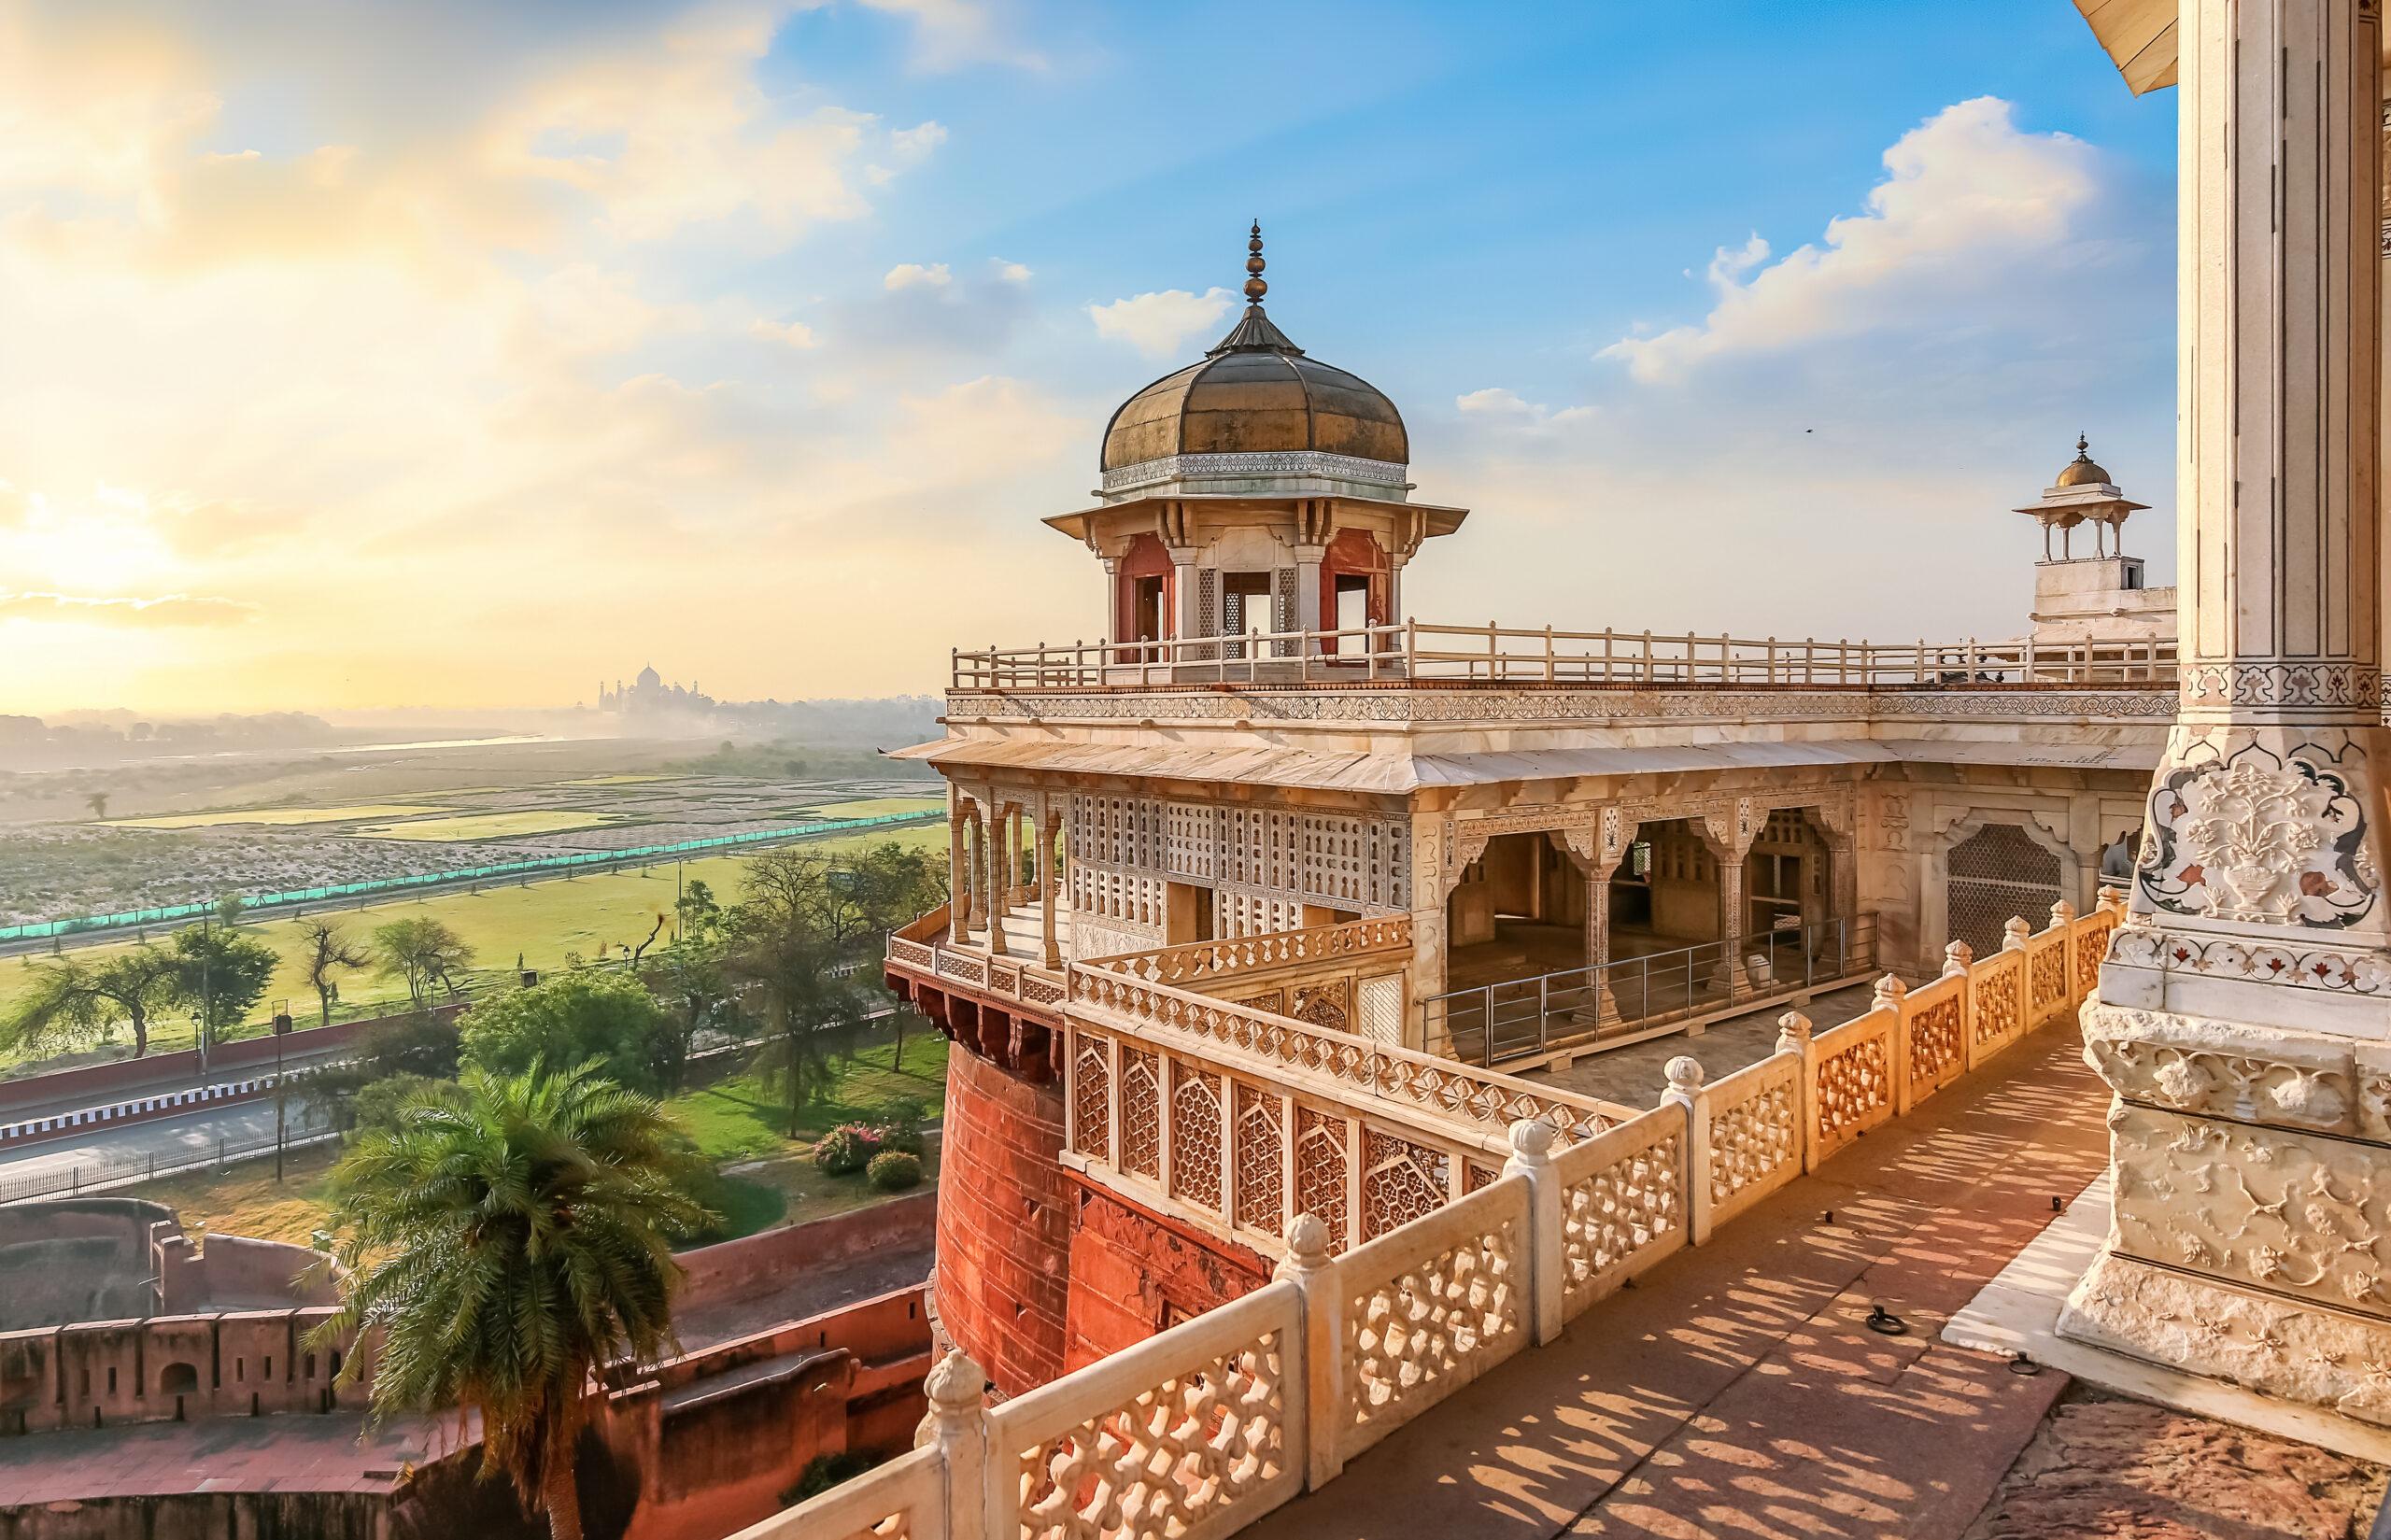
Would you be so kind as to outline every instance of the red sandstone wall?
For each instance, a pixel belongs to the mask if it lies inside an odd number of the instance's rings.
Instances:
[[[940,1324],[955,1342],[983,1365],[1001,1392],[1015,1395],[1056,1378],[1064,1371],[1071,1190],[1061,1166],[1064,1107],[1058,1088],[1031,1084],[958,1046],[949,1056],[938,1213],[936,1289]]]
[[[1069,1175],[1075,1201],[1069,1248],[1067,1369],[1075,1369],[1153,1335],[1171,1325],[1248,1293],[1269,1280],[1269,1265],[1252,1250],[1213,1240],[1134,1204],[1109,1190]]]
[[[926,1191],[828,1219],[760,1232],[745,1237],[684,1252],[676,1258],[686,1275],[678,1304],[681,1310],[708,1301],[740,1297],[768,1284],[776,1288],[791,1272],[833,1265],[880,1251],[917,1247],[932,1238],[938,1194]]]

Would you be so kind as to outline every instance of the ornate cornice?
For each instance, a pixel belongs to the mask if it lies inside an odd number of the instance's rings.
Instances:
[[[1119,467],[1104,472],[1102,489],[1107,495],[1170,482],[1261,477],[1310,476],[1331,481],[1354,482],[1398,491],[1408,488],[1408,465],[1311,450],[1175,455]]]

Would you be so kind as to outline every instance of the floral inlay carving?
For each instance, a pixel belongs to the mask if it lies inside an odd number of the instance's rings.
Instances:
[[[2285,759],[2257,744],[2246,745],[2226,758],[2174,770],[2154,790],[2138,877],[2144,894],[2158,907],[2176,913],[2225,920],[2334,928],[2354,925],[2372,909],[2379,883],[2366,845],[2366,812],[2342,773],[2296,756]]]

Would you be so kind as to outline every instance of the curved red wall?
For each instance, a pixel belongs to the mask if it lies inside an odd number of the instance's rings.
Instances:
[[[1065,1356],[1070,1192],[1060,1163],[1064,1138],[1064,1104],[1058,1087],[1030,1083],[957,1044],[950,1051],[939,1184],[936,1293],[940,1324],[955,1344],[979,1363],[1002,1392],[1013,1396],[1061,1376]]]

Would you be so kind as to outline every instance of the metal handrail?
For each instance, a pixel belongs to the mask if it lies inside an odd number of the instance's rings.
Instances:
[[[1450,991],[1420,1002],[1427,1041],[1440,1024],[1456,1057],[1486,1067],[1573,1045],[1616,1038],[1713,1010],[1794,995],[1866,972],[1875,967],[1875,914],[1864,913],[1736,938],[1733,952],[1720,940],[1600,965]],[[1765,977],[1757,975],[1747,959],[1757,953],[1767,959]],[[1798,959],[1798,978],[1789,965]]]

